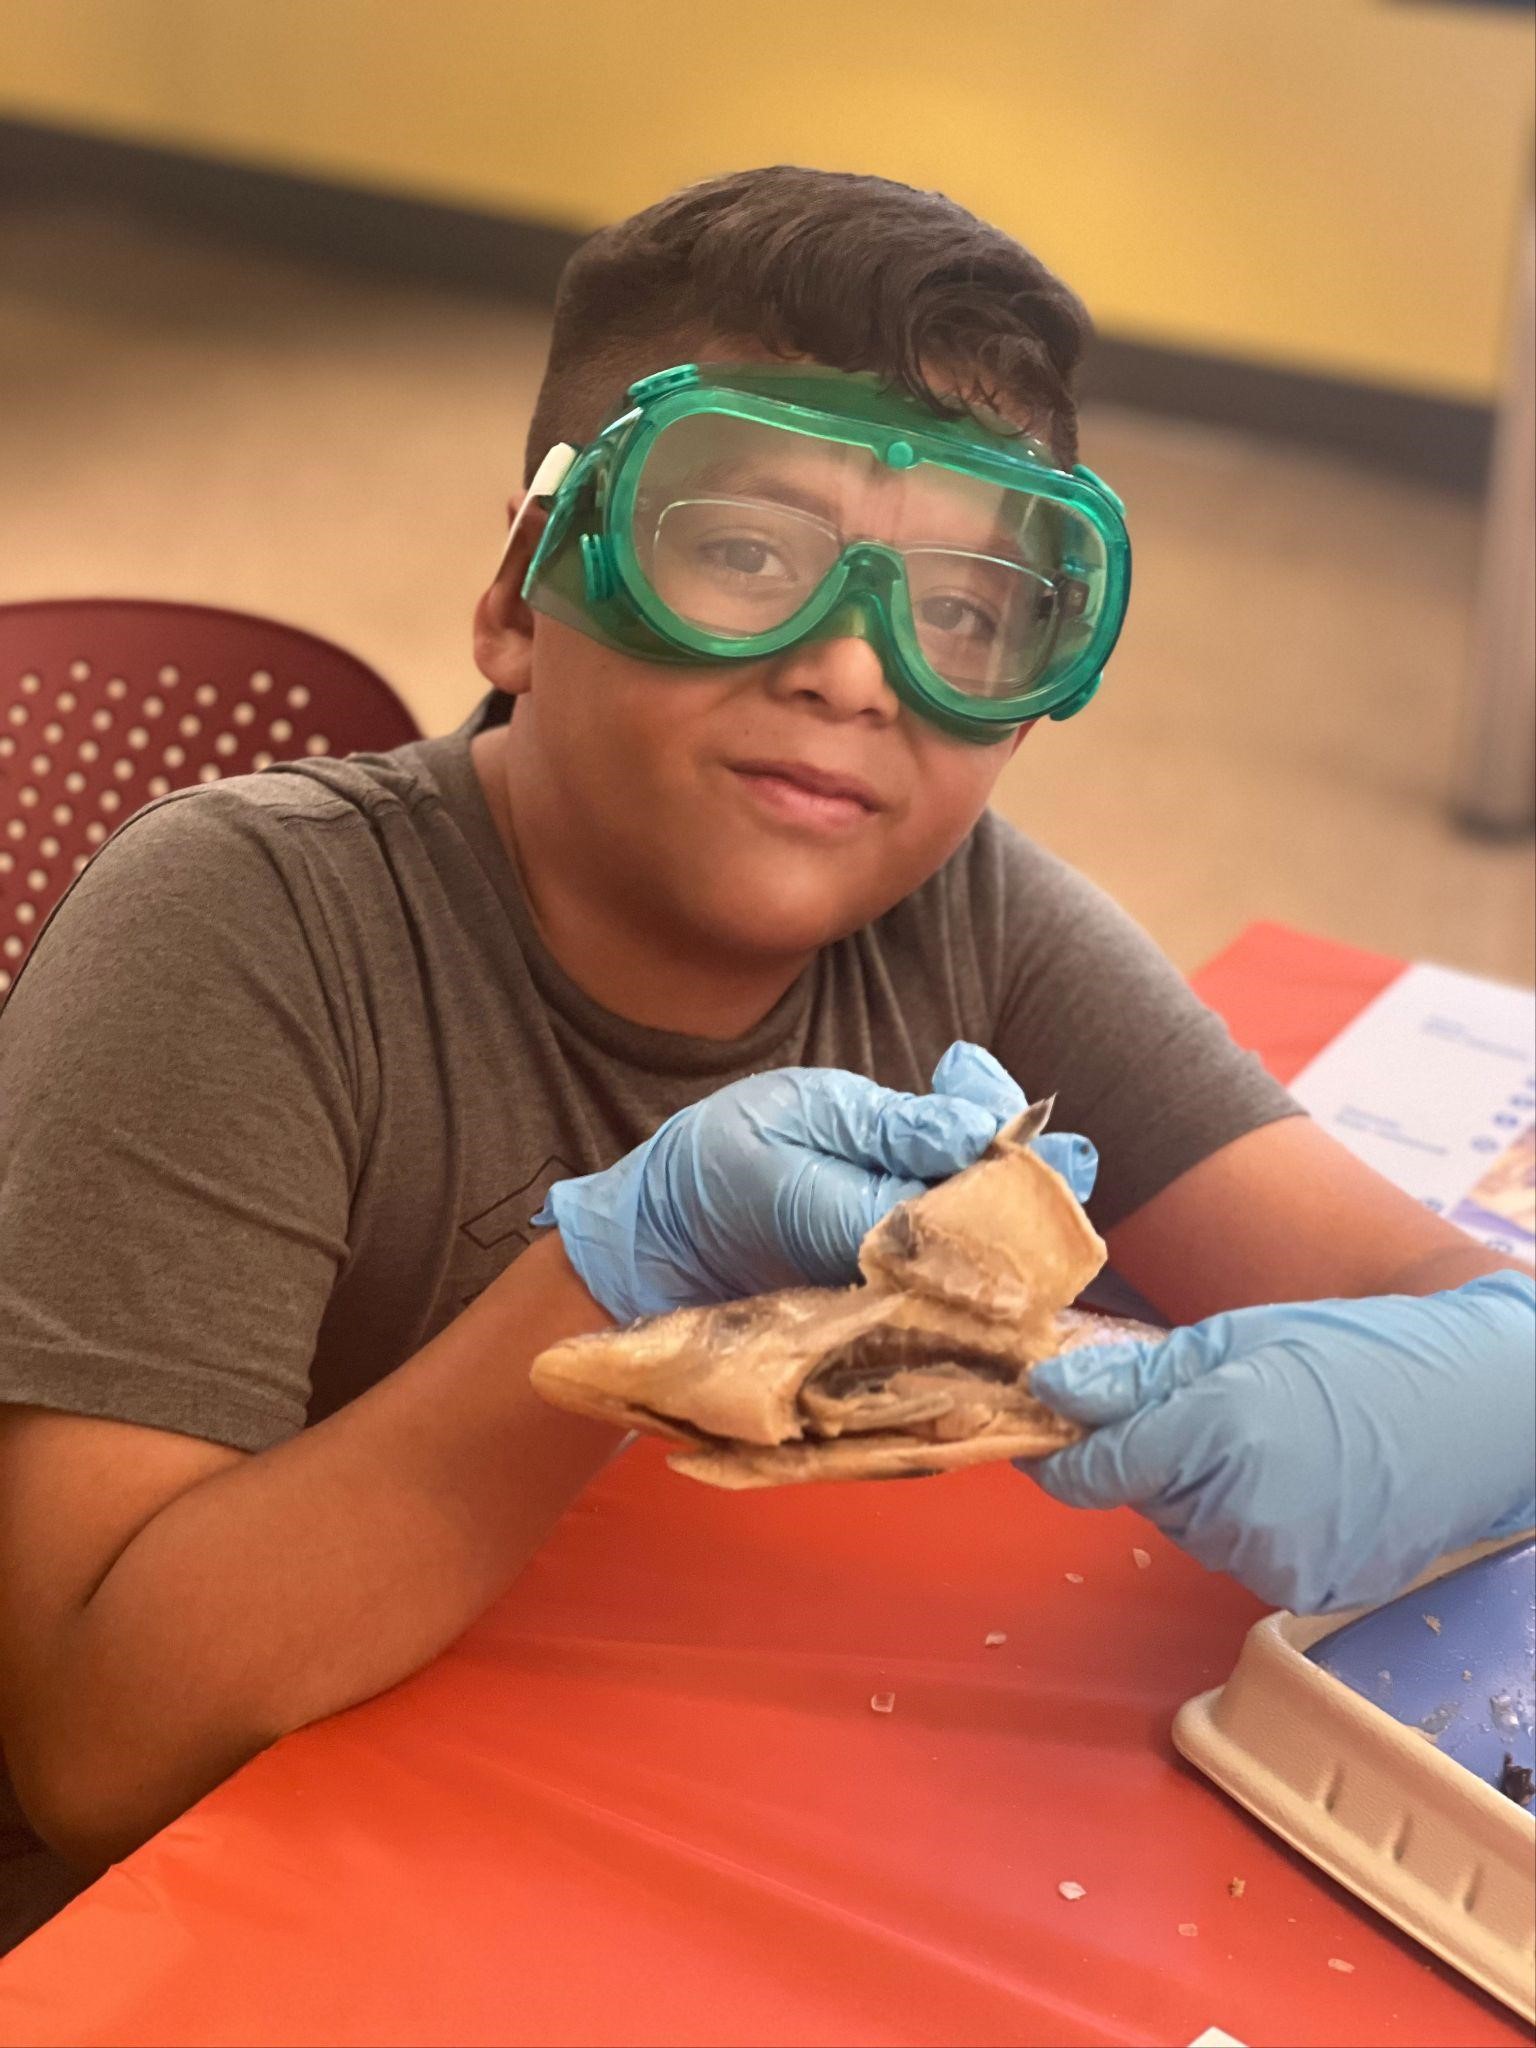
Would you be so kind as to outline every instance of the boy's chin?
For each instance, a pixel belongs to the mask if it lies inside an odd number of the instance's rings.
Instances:
[[[733,953],[778,958],[809,954],[863,926],[889,906],[886,902],[866,903],[828,877],[799,877],[781,872],[776,875],[722,876],[694,899],[691,922],[714,943]]]

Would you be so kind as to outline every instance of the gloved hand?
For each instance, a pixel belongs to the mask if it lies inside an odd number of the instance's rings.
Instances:
[[[1432,1296],[1329,1301],[1241,1309],[1177,1331],[1165,1341],[1069,1351],[1036,1367],[1030,1388],[1054,1409],[1095,1431],[1076,1445],[1019,1466],[1056,1499],[1080,1507],[1134,1506],[1205,1566],[1230,1573],[1263,1599],[1305,1614],[1389,1599],[1445,1550],[1525,1529],[1536,1519],[1536,1287],[1528,1276],[1504,1270]]]
[[[748,1077],[673,1115],[647,1140],[606,1171],[557,1183],[533,1223],[558,1225],[567,1254],[594,1299],[619,1321],[792,1285],[849,1283],[857,1277],[857,1251],[865,1234],[887,1210],[976,1160],[1004,1124],[1028,1106],[1022,1092],[989,1052],[959,1041],[938,1062],[930,1096],[902,1094],[840,1069],[786,1068]],[[1047,1133],[1033,1147],[1086,1200],[1097,1170],[1097,1150],[1081,1136]]]

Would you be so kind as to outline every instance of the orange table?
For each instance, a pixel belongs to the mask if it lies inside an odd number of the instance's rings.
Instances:
[[[445,1657],[393,1693],[283,1741],[113,1871],[0,1966],[0,2041],[15,2043],[1186,2043],[1212,2022],[1250,2044],[1507,2043],[1527,2038],[1512,2018],[1293,1855],[1172,1755],[1167,1728],[1180,1701],[1226,1676],[1259,1603],[1183,1557],[1127,1512],[1088,1516],[1059,1508],[1006,1466],[907,1487],[816,1487],[729,1498],[679,1480],[642,1444],[588,1489],[513,1589]],[[1260,926],[1205,970],[1202,990],[1288,1076],[1398,970],[1399,964]]]

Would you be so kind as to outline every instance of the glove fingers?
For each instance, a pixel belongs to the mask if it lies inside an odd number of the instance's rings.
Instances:
[[[1148,1368],[1162,1347],[1148,1343],[1126,1342],[1081,1347],[1042,1361],[1030,1373],[1030,1391],[1059,1414],[1085,1428],[1096,1429],[1124,1421],[1158,1393],[1148,1388]]]
[[[1041,1362],[1031,1373],[1030,1390],[1067,1418],[1095,1430],[1121,1422],[1203,1378],[1229,1356],[1231,1316],[1221,1316],[1178,1330],[1161,1342],[1132,1342],[1079,1347]]]
[[[1078,1134],[1047,1134],[1031,1142],[1031,1149],[1065,1180],[1080,1203],[1088,1201],[1096,1180],[1099,1163],[1099,1152],[1090,1140]]]
[[[1039,1459],[1014,1461],[1021,1470],[1060,1503],[1078,1508],[1101,1509],[1140,1504],[1156,1495],[1164,1474],[1146,1472],[1135,1438],[1135,1422],[1095,1432],[1080,1442]]]
[[[1000,1123],[1009,1121],[1029,1107],[1024,1091],[994,1056],[983,1047],[967,1041],[955,1041],[946,1051],[935,1068],[932,1079],[933,1093],[963,1098],[995,1113]]]
[[[839,1072],[815,1073],[800,1087],[795,1141],[871,1172],[933,1180],[945,1177],[977,1158],[996,1133],[1000,1123],[993,1112],[954,1097],[910,1095],[884,1088],[862,1077]],[[781,1126],[781,1136],[792,1135]]]
[[[878,1138],[879,1152],[877,1163],[884,1172],[930,1182],[945,1178],[976,1161],[996,1137],[1002,1120],[994,1110],[954,1095],[904,1096],[894,1095],[881,1114]]]
[[[983,1047],[967,1041],[956,1041],[948,1048],[933,1072],[933,1093],[969,1101],[996,1114],[1000,1126],[1014,1119],[1029,1106],[1023,1089],[992,1054]],[[1071,1133],[1048,1133],[1033,1142],[1031,1149],[1066,1180],[1079,1202],[1086,1201],[1093,1189],[1099,1162],[1097,1150],[1087,1138]]]
[[[923,1096],[886,1089],[864,1077],[837,1070],[808,1070],[784,1075],[785,1098],[774,1107],[772,1135],[876,1172],[934,1182],[973,1164],[1004,1125],[1028,1106],[1025,1095],[997,1061],[981,1048],[960,1040],[947,1051],[935,1070],[935,1092]],[[1086,1200],[1095,1180],[1099,1156],[1089,1140],[1073,1133],[1052,1133],[1035,1142],[1040,1156],[1066,1179],[1079,1200]]]
[[[915,1178],[877,1174],[842,1158],[814,1157],[784,1187],[776,1207],[775,1223],[781,1241],[794,1262],[791,1270],[779,1284],[848,1285],[858,1277],[857,1257],[860,1244],[872,1225],[899,1202],[924,1192],[927,1183]]]

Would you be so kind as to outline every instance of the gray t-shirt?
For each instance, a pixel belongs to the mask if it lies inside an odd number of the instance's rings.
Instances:
[[[902,1089],[925,1089],[938,1055],[959,1036],[989,1045],[1033,1097],[1057,1090],[1056,1128],[1086,1131],[1103,1155],[1092,1214],[1106,1229],[1212,1150],[1297,1107],[1198,1001],[1147,937],[1095,887],[989,814],[940,874],[872,926],[825,949],[758,1027],[730,1044],[637,1027],[603,1010],[570,982],[540,940],[474,772],[469,739],[501,707],[487,698],[456,733],[382,755],[297,763],[164,797],[135,816],[104,846],[52,917],[0,1012],[0,1399],[180,1431],[257,1453],[333,1412],[418,1350],[519,1254],[550,1182],[612,1163],[676,1109],[749,1072],[790,1064],[842,1065]],[[0,1765],[0,1953],[51,1915],[81,1884],[27,1827]]]
[[[488,698],[455,733],[376,756],[307,761],[169,795],[143,809],[108,841],[56,911],[0,1014],[0,1399],[157,1426],[257,1453],[333,1412],[417,1351],[529,1244],[534,1214],[553,1179],[603,1168],[642,1140],[670,1113],[744,1074],[783,1065],[839,1065],[903,1090],[926,1089],[936,1059],[958,1037],[989,1045],[1031,1096],[1057,1091],[1056,1128],[1086,1132],[1103,1155],[1093,1217],[1107,1229],[1213,1150],[1296,1107],[1199,1001],[1148,938],[1094,886],[989,813],[938,875],[872,925],[824,949],[757,1027],[728,1043],[636,1026],[602,1009],[568,979],[541,941],[473,770],[469,740],[495,713]]]

